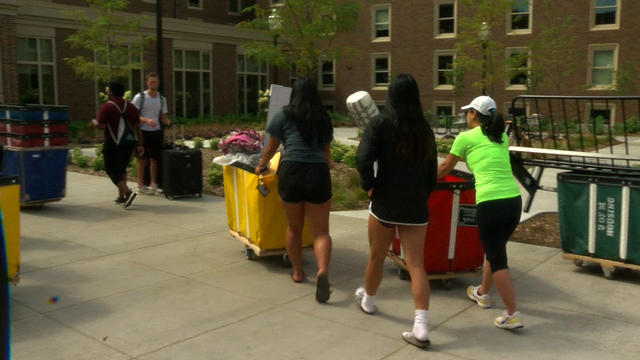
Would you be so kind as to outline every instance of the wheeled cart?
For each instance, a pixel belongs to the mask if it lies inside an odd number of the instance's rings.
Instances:
[[[452,286],[450,279],[459,277],[480,276],[484,257],[484,253],[477,234],[476,213],[474,182],[472,175],[459,171],[454,171],[438,181],[435,189],[431,194],[428,201],[429,215],[429,221],[425,238],[424,261],[426,271],[430,279],[442,279],[445,288],[449,290]],[[401,279],[410,279],[404,259],[397,230],[387,256],[396,263],[399,268],[399,275]]]
[[[284,263],[288,263],[285,246],[286,219],[279,199],[277,170],[281,153],[276,153],[270,163],[269,170],[259,176],[234,166],[223,166],[223,175],[225,202],[228,225],[232,236],[242,242],[245,247],[245,254],[250,261],[260,257],[278,255],[282,256]],[[303,250],[310,250],[313,242],[308,226],[306,223],[303,232]]]
[[[640,176],[617,176],[575,171],[558,174],[558,208],[561,246],[564,253],[563,258],[573,261],[576,266],[581,266],[587,262],[599,264],[602,268],[605,278],[612,279],[616,268],[624,268],[640,270],[640,222],[636,221],[640,218]]]

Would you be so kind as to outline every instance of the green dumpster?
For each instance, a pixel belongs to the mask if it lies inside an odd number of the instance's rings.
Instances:
[[[563,251],[567,253],[635,264],[640,264],[640,177],[628,176],[612,176],[574,172],[558,173],[557,181],[558,185],[558,209],[561,244]]]

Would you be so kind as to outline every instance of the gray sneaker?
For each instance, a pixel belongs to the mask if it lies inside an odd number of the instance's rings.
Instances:
[[[482,308],[489,308],[491,307],[488,294],[481,295],[477,292],[480,286],[474,286],[470,285],[467,289],[467,294],[469,298],[470,299],[474,301]]]
[[[155,184],[147,189],[151,192],[156,195],[161,195],[163,194],[163,190],[160,188]]]
[[[151,190],[152,189],[148,187],[143,185],[144,186],[138,186],[137,190],[136,191],[137,193],[147,195],[154,195],[155,192]]]

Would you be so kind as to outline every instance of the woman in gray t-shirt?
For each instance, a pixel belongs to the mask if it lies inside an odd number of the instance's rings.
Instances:
[[[278,189],[287,222],[286,241],[287,252],[293,268],[291,275],[293,281],[298,283],[304,280],[301,258],[302,244],[302,231],[306,217],[309,223],[312,235],[314,239],[313,246],[318,268],[317,278],[316,301],[323,303],[329,300],[330,294],[328,275],[328,269],[332,246],[332,242],[329,233],[329,212],[331,205],[331,182],[329,168],[331,161],[329,145],[333,138],[333,130],[330,119],[323,107],[319,93],[314,82],[307,78],[300,78],[294,84],[290,102],[282,111],[278,112],[267,126],[266,131],[270,136],[255,172],[260,175],[282,142],[284,149],[278,171],[279,180]]]

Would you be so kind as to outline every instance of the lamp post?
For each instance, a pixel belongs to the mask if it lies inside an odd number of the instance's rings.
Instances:
[[[271,13],[267,18],[269,29],[274,33],[273,44],[276,49],[278,44],[279,31],[281,27],[281,23],[282,21],[277,9],[278,8],[273,8]],[[278,68],[275,64],[273,69],[274,79],[273,83],[277,83],[278,79]]]
[[[163,49],[162,44],[163,40],[162,21],[162,6],[160,1],[156,1],[156,55],[157,69],[156,71],[161,80],[163,77]],[[162,85],[161,81],[159,86],[158,91],[162,93],[163,92]],[[144,85],[143,88],[144,91]]]
[[[478,31],[478,36],[482,43],[482,54],[483,58],[482,69],[482,94],[486,96],[486,78],[487,56],[487,49],[488,41],[490,34],[490,30],[487,22],[482,22],[482,23],[479,33]]]

